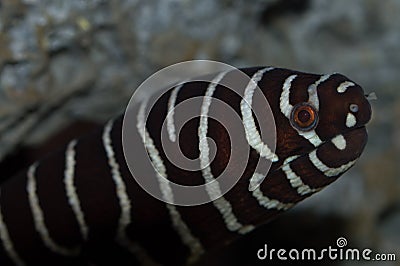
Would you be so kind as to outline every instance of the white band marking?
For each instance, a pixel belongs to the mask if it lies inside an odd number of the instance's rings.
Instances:
[[[318,112],[319,110],[319,103],[318,92],[317,90],[319,85],[325,81],[332,75],[329,74],[325,74],[327,75],[322,75],[319,80],[318,80],[313,84],[309,86],[308,91],[309,97],[308,101],[313,104],[313,105]]]
[[[34,224],[36,230],[39,234],[42,240],[46,247],[47,247],[54,252],[66,256],[77,256],[80,252],[80,248],[76,247],[72,248],[66,248],[61,246],[54,242],[54,240],[50,237],[49,232],[45,224],[43,212],[39,204],[39,200],[36,191],[36,185],[35,174],[38,164],[36,163],[29,167],[27,175],[28,179],[27,180],[27,188],[29,203],[31,208]]]
[[[222,216],[228,230],[233,231],[238,231],[239,233],[244,234],[254,229],[254,225],[242,225],[237,219],[232,210],[232,206],[222,195],[218,181],[216,180],[211,172],[209,157],[209,146],[207,141],[208,121],[208,113],[214,91],[218,84],[226,74],[228,72],[222,72],[213,79],[209,85],[205,94],[201,108],[200,124],[198,129],[200,157],[200,164],[202,171],[203,178],[205,179],[207,192],[211,198],[217,198],[213,202],[213,204],[218,210]]]
[[[137,128],[146,149],[150,157],[155,169],[157,179],[159,183],[159,186],[165,200],[169,202],[173,202],[174,198],[172,190],[167,179],[167,173],[166,168],[150,135],[146,128],[145,121],[145,111],[147,103],[145,100],[141,105],[137,117]],[[183,220],[175,205],[169,204],[165,204],[168,210],[174,227],[183,242],[190,250],[190,255],[187,262],[191,263],[195,262],[204,251],[204,248],[198,239],[192,235],[191,231]]]
[[[75,148],[77,141],[73,139],[69,144],[66,151],[66,166],[64,174],[64,182],[66,190],[68,201],[75,215],[79,225],[80,231],[84,240],[88,240],[88,233],[89,229],[85,221],[84,214],[81,208],[80,201],[76,191],[76,188],[74,184],[74,180],[75,164],[76,164],[75,157]]]
[[[167,118],[167,128],[168,134],[170,141],[174,142],[176,141],[176,137],[174,119],[174,112],[177,95],[179,91],[182,87],[185,84],[183,83],[178,85],[172,90],[172,91],[169,98],[168,105],[168,110],[166,120]]]
[[[0,238],[3,244],[3,247],[6,252],[15,265],[19,266],[23,266],[26,264],[25,263],[21,258],[16,251],[12,242],[6,225],[3,219],[2,213],[0,207]]]
[[[108,163],[111,169],[112,178],[116,186],[116,191],[120,206],[121,210],[121,215],[119,218],[116,238],[120,245],[124,247],[137,257],[141,261],[139,262],[147,263],[151,265],[156,265],[143,248],[136,243],[132,242],[126,234],[126,230],[127,226],[131,223],[131,202],[126,191],[126,187],[119,169],[119,165],[115,158],[115,154],[112,145],[112,141],[110,136],[114,121],[110,120],[106,125],[104,129],[102,138],[104,146],[108,160]]]
[[[278,161],[279,159],[277,155],[271,151],[267,144],[263,143],[260,134],[257,129],[255,123],[252,113],[252,100],[254,92],[257,87],[257,83],[261,80],[265,72],[275,69],[271,67],[269,67],[260,70],[254,74],[247,86],[244,93],[244,97],[241,102],[241,110],[244,128],[245,130],[246,138],[250,146],[256,150],[261,157],[265,158],[274,162]]]
[[[117,232],[117,236],[120,240],[126,238],[126,228],[131,222],[131,203],[129,198],[127,194],[126,187],[121,175],[118,164],[115,158],[115,154],[113,149],[110,135],[112,128],[113,124],[113,120],[110,120],[106,125],[104,129],[102,138],[107,157],[108,159],[108,163],[111,169],[112,177],[116,187],[116,191],[119,202],[121,209],[121,215],[119,218],[119,223]]]
[[[317,169],[323,173],[328,177],[332,177],[341,174],[346,171],[352,166],[355,164],[355,160],[353,161],[348,162],[348,163],[336,168],[331,168],[326,165],[317,157],[316,149],[309,154],[309,158],[312,163]]]
[[[322,140],[319,137],[315,131],[316,130],[310,130],[312,131],[304,132],[298,131],[299,135],[303,136],[306,139],[312,144],[316,147],[322,144]]]
[[[280,109],[283,114],[288,118],[290,119],[290,117],[293,107],[294,106],[290,104],[289,95],[290,97],[291,82],[298,76],[296,75],[290,75],[285,81],[283,85],[281,97],[280,95]]]
[[[263,194],[264,193],[260,190],[260,186],[256,186],[258,187],[253,191],[252,192],[253,197],[255,197],[260,205],[261,206],[267,209],[286,210],[290,208],[295,204],[291,203],[283,203],[275,199],[271,199]],[[260,181],[264,179],[264,175],[263,175],[259,173],[254,173],[250,181],[250,182],[254,182],[258,184]]]
[[[342,93],[346,92],[347,89],[352,86],[356,86],[355,85],[354,83],[349,81],[346,81],[342,83],[337,87],[337,91],[338,93]]]
[[[297,156],[293,156],[286,159],[283,164],[282,169],[284,172],[292,187],[298,191],[296,192],[300,195],[304,195],[317,192],[318,191],[322,189],[323,188],[311,188],[303,182],[300,176],[296,175],[293,171],[290,166],[290,162],[299,157]]]
[[[349,129],[350,128],[356,125],[357,121],[355,116],[351,113],[348,113],[346,119],[346,125]]]
[[[336,148],[340,150],[344,150],[345,149],[347,144],[345,139],[342,134],[338,135],[331,140],[331,141],[335,146]]]

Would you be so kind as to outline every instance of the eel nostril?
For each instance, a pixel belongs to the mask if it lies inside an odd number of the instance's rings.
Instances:
[[[358,112],[359,108],[357,104],[350,104],[350,107],[349,108],[352,113],[354,113]]]
[[[378,99],[376,93],[375,92],[371,92],[371,93],[365,95],[366,99],[367,97],[367,100],[371,101],[369,100],[377,100]]]

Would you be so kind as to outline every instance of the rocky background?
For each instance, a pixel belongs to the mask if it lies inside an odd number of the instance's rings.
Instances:
[[[243,250],[235,263],[251,265],[256,264],[255,253],[265,242],[274,247],[321,246],[336,245],[336,239],[341,236],[346,237],[351,247],[368,248],[384,253],[397,252],[397,263],[372,262],[367,265],[400,265],[400,111],[400,1],[396,0],[379,1],[375,0],[200,0],[110,0],[1,0],[0,5],[0,153],[1,169],[11,173],[11,168],[23,168],[20,150],[42,145],[53,135],[77,121],[100,124],[123,111],[134,89],[151,74],[170,64],[190,59],[210,59],[225,62],[238,67],[258,65],[271,65],[319,73],[341,72],[362,85],[367,92],[375,91],[379,99],[373,102],[373,118],[369,126],[369,140],[366,150],[356,166],[335,184],[279,218],[254,239],[247,240],[247,251]],[[225,260],[240,249],[240,245],[226,252]],[[355,262],[335,261],[336,265],[349,265]]]

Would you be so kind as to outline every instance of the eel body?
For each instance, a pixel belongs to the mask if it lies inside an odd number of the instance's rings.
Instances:
[[[26,170],[2,183],[0,190],[0,265],[185,265],[195,263],[202,255],[226,245],[266,223],[274,217],[330,184],[354,165],[361,154],[367,141],[366,125],[371,118],[371,107],[361,87],[341,74],[319,75],[272,67],[254,67],[239,70],[249,78],[246,82],[235,79],[235,71],[216,73],[209,81],[186,81],[171,88],[159,98],[140,102],[132,109],[128,121],[126,115],[109,121],[103,130],[70,142],[63,151],[54,153],[33,164]],[[182,192],[174,184],[187,187],[204,185],[200,198],[210,200],[196,204],[194,199],[186,204],[180,199],[191,198],[190,193]],[[180,153],[166,152],[178,145]],[[235,85],[234,92],[220,83]],[[157,197],[149,194],[145,186],[150,186]],[[178,110],[188,110],[198,115],[191,118],[189,112]],[[190,99],[197,99],[186,106],[182,106]],[[219,181],[219,176],[224,176],[228,182]],[[187,162],[177,163],[182,156]],[[237,179],[230,185],[230,177]],[[140,184],[142,180],[148,181],[147,185]],[[136,172],[141,168],[150,170]]]

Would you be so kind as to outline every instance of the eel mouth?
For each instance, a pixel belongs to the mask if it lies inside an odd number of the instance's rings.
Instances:
[[[307,157],[314,156],[318,156],[319,160],[327,166],[332,168],[336,168],[344,165],[350,162],[353,162],[359,158],[364,149],[367,142],[368,138],[367,130],[365,125],[362,125],[351,129],[341,134],[339,134],[322,142],[320,145],[308,151],[304,152],[300,154],[294,154],[285,159],[285,161],[276,169],[274,171],[281,169],[286,166],[290,164],[292,161]]]

